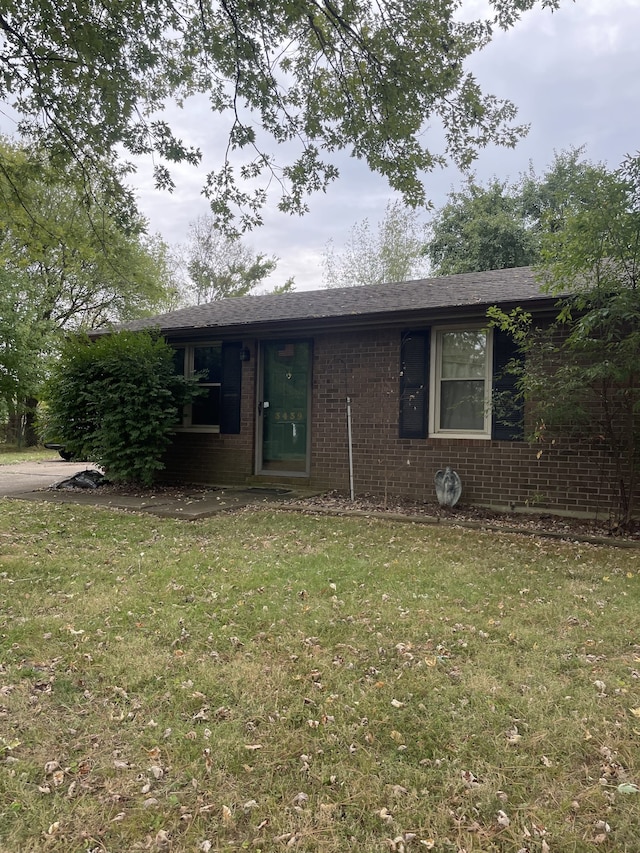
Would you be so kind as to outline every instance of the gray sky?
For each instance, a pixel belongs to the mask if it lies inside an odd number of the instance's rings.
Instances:
[[[468,63],[484,91],[512,100],[519,108],[518,122],[531,124],[529,133],[514,150],[491,147],[482,152],[473,169],[481,182],[494,177],[515,180],[531,163],[539,175],[553,161],[554,152],[584,145],[586,158],[616,167],[626,155],[640,151],[640,0],[564,0],[558,13],[540,9],[527,13],[514,29],[498,34],[489,46]],[[302,218],[279,214],[274,205],[266,211],[264,227],[248,235],[246,241],[254,250],[281,258],[270,284],[277,284],[294,275],[297,291],[322,287],[322,254],[330,238],[338,252],[353,224],[367,217],[372,225],[383,218],[386,206],[393,195],[384,179],[370,173],[363,164],[345,156],[339,159],[341,176],[325,194],[310,197],[310,213]],[[154,190],[147,166],[132,177],[142,213],[149,219],[151,232],[159,232],[169,244],[184,242],[190,221],[207,212],[207,200],[200,194],[205,168],[200,171],[184,166],[174,171],[178,186],[172,195]],[[221,139],[205,106],[201,111],[195,107],[171,119],[174,129],[183,129],[185,138],[201,146],[210,169],[216,162],[216,150],[222,152]],[[445,202],[448,191],[460,188],[464,176],[454,168],[425,175],[427,194],[437,208]],[[464,17],[469,9],[480,14],[483,0],[463,0]]]

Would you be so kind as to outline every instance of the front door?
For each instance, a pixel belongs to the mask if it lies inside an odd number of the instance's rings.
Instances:
[[[285,340],[263,342],[261,349],[261,385],[258,406],[258,446],[259,473],[303,474],[309,473],[309,408],[311,373],[311,345],[309,341]]]

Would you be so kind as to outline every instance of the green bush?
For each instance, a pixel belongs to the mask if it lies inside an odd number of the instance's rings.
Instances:
[[[113,481],[151,485],[157,471],[163,468],[162,457],[171,440],[171,435],[181,417],[183,407],[199,392],[195,383],[175,373],[172,348],[156,333],[125,331],[103,336],[92,342],[87,337],[74,337],[67,341],[49,380],[47,391],[47,439],[63,442],[67,450],[76,458],[88,459],[104,468],[106,475]]]

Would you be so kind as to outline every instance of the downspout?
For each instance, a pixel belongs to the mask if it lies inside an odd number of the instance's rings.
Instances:
[[[350,498],[352,502],[355,500],[354,491],[353,459],[352,434],[351,407],[351,399],[347,396],[346,400],[347,410],[348,443],[349,472]]]

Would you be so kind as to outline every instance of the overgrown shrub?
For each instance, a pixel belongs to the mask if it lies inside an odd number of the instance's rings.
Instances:
[[[85,337],[73,337],[67,341],[49,380],[47,391],[47,439],[63,442],[73,457],[90,460],[101,466],[112,481],[151,485],[157,471],[163,468],[162,457],[171,440],[171,434],[181,417],[183,407],[198,393],[196,383],[175,373],[173,359],[173,349],[155,333],[124,331],[102,336],[93,342]]]
[[[524,356],[514,367],[518,386],[533,421],[534,439],[549,442],[558,437],[584,439],[594,448],[593,466],[603,457],[614,465],[607,465],[612,493],[618,493],[618,507],[612,512],[617,523],[626,528],[633,523],[640,479],[640,155],[628,159],[612,174],[603,169],[587,171],[582,177],[579,194],[584,203],[566,215],[561,227],[543,234],[540,273],[548,292],[558,296],[557,313],[546,334],[532,326],[529,314],[518,310],[507,313],[495,307],[489,313],[491,324],[511,333]]]

